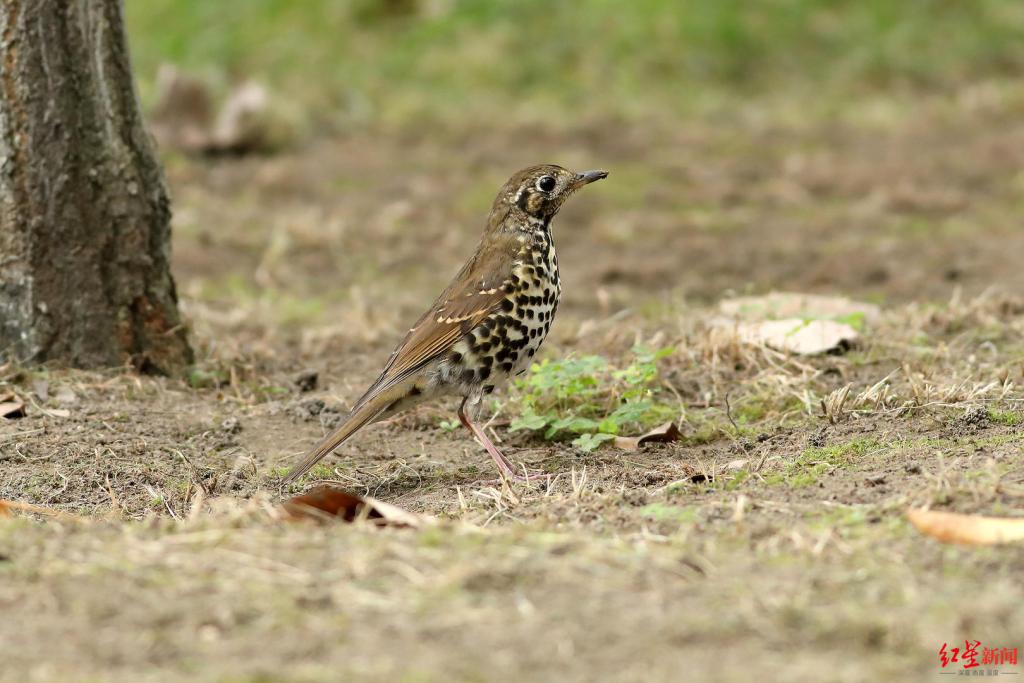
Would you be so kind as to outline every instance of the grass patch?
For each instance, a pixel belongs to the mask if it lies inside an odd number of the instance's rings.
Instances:
[[[1019,72],[1024,66],[1024,6],[1000,0],[964,2],[863,0],[859,1],[797,0],[775,3],[703,0],[680,4],[665,0],[619,3],[606,0],[581,5],[530,0],[471,0],[464,2],[357,2],[265,0],[151,0],[127,3],[126,14],[134,61],[147,98],[159,64],[170,61],[224,83],[239,75],[258,75],[291,100],[352,120],[382,118],[408,122],[431,112],[467,119],[485,111],[509,117],[530,110],[550,123],[552,111],[578,114],[582,102],[589,113],[632,114],[653,109],[684,110],[727,90],[770,91],[789,85],[855,92],[876,88],[948,85]]]
[[[873,450],[883,447],[881,443],[872,438],[861,437],[846,443],[832,446],[807,448],[795,460],[784,467],[783,471],[769,475],[765,479],[769,485],[783,485],[793,488],[801,488],[816,484],[821,476],[835,470],[849,466],[855,458]]]
[[[869,505],[852,505],[828,508],[807,515],[807,523],[809,528],[818,532],[832,530],[847,541],[858,539],[869,541],[873,539],[887,539],[895,537],[904,537],[914,533],[902,511],[887,511],[878,507]]]
[[[987,411],[988,419],[994,423],[1006,426],[1016,426],[1024,422],[1024,416],[1020,411],[1006,410],[1002,410],[991,408]]]
[[[684,507],[659,503],[653,503],[640,508],[639,512],[643,516],[659,522],[691,523],[696,521],[697,517],[697,510],[691,507]]]

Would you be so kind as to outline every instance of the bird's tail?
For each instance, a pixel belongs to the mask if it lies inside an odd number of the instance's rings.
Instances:
[[[289,483],[294,481],[310,470],[318,462],[337,448],[362,427],[378,418],[392,406],[398,397],[390,395],[395,391],[388,391],[357,403],[338,428],[321,442],[305,456],[303,460],[290,471],[284,479],[284,483]]]

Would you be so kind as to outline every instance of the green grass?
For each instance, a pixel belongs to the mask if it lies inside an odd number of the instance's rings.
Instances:
[[[1024,5],[1004,0],[947,1],[943,0],[776,0],[753,3],[736,0],[642,0],[630,3],[596,0],[585,5],[537,0],[466,0],[461,2],[289,0],[150,0],[125,3],[135,66],[147,98],[158,66],[169,61],[223,83],[245,76],[258,76],[292,100],[333,118],[409,122],[427,115],[465,120],[480,112],[530,118],[555,127],[592,114],[645,115],[656,109],[674,115],[705,99],[736,90],[770,92],[794,85],[817,92],[824,88],[853,94],[873,88],[940,87],[1019,72],[1024,65]]]
[[[643,517],[662,522],[691,523],[697,521],[697,510],[692,507],[683,507],[661,503],[653,503],[640,508],[639,512]]]
[[[792,462],[786,465],[781,471],[766,476],[765,481],[770,485],[783,485],[792,488],[802,488],[816,484],[822,476],[835,470],[855,464],[856,459],[871,452],[875,455],[884,457],[907,452],[913,449],[930,449],[947,453],[954,453],[960,448],[997,447],[1020,442],[1022,437],[1018,434],[1000,434],[981,438],[962,437],[909,439],[884,443],[870,437],[860,437],[845,443],[821,448],[807,448]],[[1010,411],[997,412],[1002,418],[992,421],[1013,426],[1012,417],[1017,414]]]
[[[990,422],[1008,426],[1015,426],[1024,422],[1024,416],[1020,411],[1006,410],[1002,410],[991,408],[987,411]]]
[[[817,483],[821,476],[836,469],[845,467],[853,463],[854,459],[882,446],[876,439],[861,437],[845,443],[824,447],[811,447],[804,450],[797,459],[785,466],[781,472],[772,474],[766,477],[766,482],[771,485],[783,485],[793,488],[803,488]]]

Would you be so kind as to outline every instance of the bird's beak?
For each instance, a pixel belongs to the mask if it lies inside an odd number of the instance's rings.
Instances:
[[[602,170],[591,170],[576,174],[573,184],[573,189],[577,189],[585,185],[607,177],[609,175],[608,171]]]

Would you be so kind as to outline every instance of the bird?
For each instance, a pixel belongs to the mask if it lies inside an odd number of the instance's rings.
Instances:
[[[518,472],[470,415],[486,396],[511,377],[525,372],[551,328],[561,295],[559,268],[551,230],[551,222],[567,198],[582,187],[609,176],[606,170],[575,172],[551,163],[522,168],[503,185],[492,204],[480,242],[474,253],[432,305],[409,330],[388,359],[379,376],[359,398],[337,428],[312,449],[284,478],[284,484],[295,481],[366,425],[393,416],[427,400],[454,395],[463,398],[457,412],[461,423],[476,437],[495,462],[503,478],[528,481],[534,474]]]

